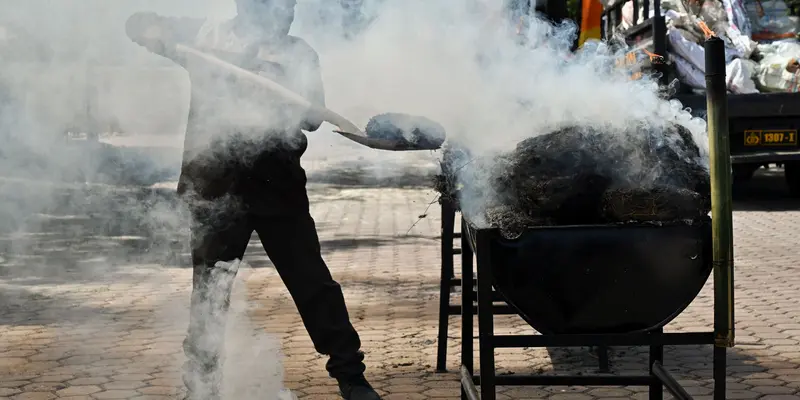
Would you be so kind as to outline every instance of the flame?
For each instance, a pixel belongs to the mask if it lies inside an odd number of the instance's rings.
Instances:
[[[641,49],[649,58],[651,63],[663,63],[664,59],[664,57],[655,53],[649,51],[645,49]]]
[[[701,30],[702,30],[704,34],[706,39],[716,36],[716,34],[707,26],[705,22],[702,21],[698,21],[698,25]]]

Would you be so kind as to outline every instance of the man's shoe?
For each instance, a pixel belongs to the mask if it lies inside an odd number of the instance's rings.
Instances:
[[[353,379],[343,379],[338,381],[341,395],[346,400],[380,400],[382,399],[363,376]]]
[[[185,400],[221,400],[222,375],[219,369],[212,367],[199,365],[188,360],[183,367],[183,381],[187,392],[183,398]]]

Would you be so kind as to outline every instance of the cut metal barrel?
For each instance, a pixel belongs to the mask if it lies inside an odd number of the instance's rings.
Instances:
[[[529,228],[517,239],[504,239],[496,229],[488,247],[480,249],[491,266],[494,287],[536,331],[546,334],[624,333],[653,331],[667,324],[688,306],[704,286],[712,271],[710,222],[706,219],[690,223],[563,226]],[[469,226],[468,232],[474,248],[478,229]]]

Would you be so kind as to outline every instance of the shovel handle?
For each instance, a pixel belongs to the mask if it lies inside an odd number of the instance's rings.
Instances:
[[[307,109],[324,121],[331,123],[339,128],[340,132],[349,133],[350,135],[343,135],[353,140],[352,136],[360,136],[366,138],[365,134],[351,122],[342,116],[324,107],[313,104],[305,98],[281,85],[269,79],[234,65],[211,55],[182,44],[176,44],[176,50],[182,53],[189,54],[202,59],[223,69],[236,76],[256,83],[263,87],[268,89],[279,95],[288,101],[296,105]]]

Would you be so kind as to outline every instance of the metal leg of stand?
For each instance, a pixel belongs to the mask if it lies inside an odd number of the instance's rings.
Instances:
[[[693,400],[693,398],[669,373],[660,362],[654,362],[652,365],[653,374],[659,379],[675,400]]]
[[[488,235],[479,233],[477,248],[478,313],[479,335],[480,389],[482,400],[496,400],[494,341],[493,326],[494,321],[493,314],[493,298],[490,250],[490,245]]]
[[[473,290],[473,254],[469,245],[464,245],[468,239],[465,230],[465,225],[462,218],[462,285],[461,296],[462,326],[461,337],[462,341],[461,350],[461,364],[468,370],[471,375],[474,371],[474,357],[473,353],[474,349],[473,332],[473,301],[472,296]],[[462,385],[461,394],[462,400],[468,400],[466,392]]]
[[[649,351],[649,368],[651,380],[649,387],[649,400],[663,400],[663,385],[660,379],[653,373],[653,364],[657,362],[663,365],[663,345],[651,345]],[[654,332],[654,334],[661,334],[664,329],[660,329]]]
[[[437,344],[437,351],[436,372],[446,372],[447,345],[449,326],[450,286],[450,280],[453,275],[453,248],[455,217],[455,212],[450,202],[443,201],[441,205],[441,267],[440,290],[439,321],[439,326]]]
[[[726,382],[727,376],[726,372],[727,354],[726,355],[727,348],[714,346],[713,353],[713,368],[714,388],[714,392],[713,396],[714,400],[726,400]]]
[[[600,373],[610,373],[609,350],[607,346],[597,346],[595,349],[598,358],[599,368]]]
[[[447,219],[448,225],[441,228],[445,229],[449,229],[448,234],[447,248],[442,248],[443,253],[442,254],[448,262],[443,264],[447,278],[455,278],[454,265],[454,259],[455,251],[454,247],[455,231],[456,210],[453,204],[448,202],[447,208],[445,211],[448,213],[442,217]],[[443,252],[447,249],[447,255]],[[443,232],[442,237],[445,237]]]

